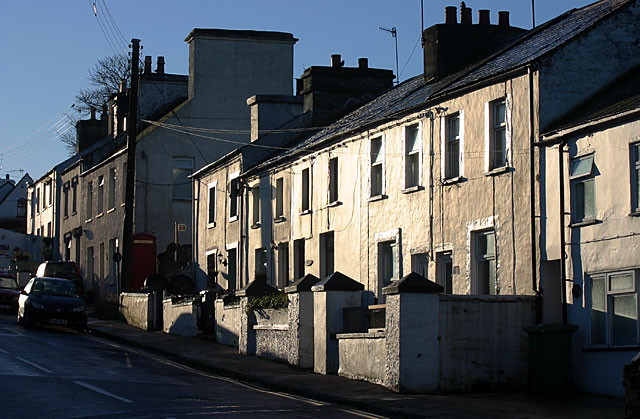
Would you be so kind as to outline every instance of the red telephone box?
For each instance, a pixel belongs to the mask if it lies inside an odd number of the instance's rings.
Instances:
[[[131,291],[136,292],[142,288],[145,280],[148,276],[156,272],[156,237],[152,235],[143,233],[133,234],[133,275],[131,283]]]

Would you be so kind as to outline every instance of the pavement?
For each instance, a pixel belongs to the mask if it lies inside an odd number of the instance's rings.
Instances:
[[[201,371],[246,382],[266,389],[305,397],[320,401],[342,405],[379,415],[391,417],[474,418],[578,418],[582,419],[624,418],[624,403],[622,399],[581,393],[561,394],[539,394],[524,392],[481,393],[420,395],[395,393],[375,384],[348,379],[335,375],[322,375],[306,370],[251,356],[239,355],[237,348],[216,343],[211,336],[183,337],[157,332],[144,331],[117,320],[99,320],[89,318],[89,332],[94,335],[147,351]]]

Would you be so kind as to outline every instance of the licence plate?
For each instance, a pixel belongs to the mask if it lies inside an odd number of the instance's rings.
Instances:
[[[0,304],[0,309],[5,309],[7,310],[11,309],[11,306],[7,305]]]
[[[59,325],[65,325],[67,324],[67,320],[61,319],[51,319],[50,322],[50,324]]]

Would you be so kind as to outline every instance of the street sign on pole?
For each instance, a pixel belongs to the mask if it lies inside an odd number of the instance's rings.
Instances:
[[[186,224],[182,224],[178,223],[177,226],[178,231],[183,232],[181,231],[186,231]]]

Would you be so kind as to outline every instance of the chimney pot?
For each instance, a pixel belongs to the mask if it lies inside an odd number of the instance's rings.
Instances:
[[[157,66],[156,73],[159,74],[164,74],[165,72],[165,60],[164,56],[158,56],[157,59]]]
[[[144,74],[149,74],[151,73],[152,63],[152,57],[150,56],[145,56],[144,61]]]
[[[482,9],[478,11],[479,13],[479,24],[482,25],[490,25],[490,10],[486,9]]]
[[[362,69],[364,69],[368,68],[368,58],[363,57],[358,59],[358,67]]]
[[[343,66],[344,65],[344,61],[341,61],[341,55],[339,54],[332,54],[331,57],[331,66],[335,68],[338,68]]]
[[[510,12],[508,11],[500,11],[498,12],[499,22],[499,26],[503,26],[508,27],[510,26],[509,18]]]
[[[457,8],[454,6],[449,6],[445,7],[445,24],[457,24]]]
[[[461,14],[461,19],[460,24],[471,25],[472,23],[472,9],[465,6],[467,5],[463,2],[462,1],[460,10]]]
[[[8,174],[6,174],[6,179],[9,180],[10,179],[10,175]]]
[[[92,107],[90,109],[90,118],[91,120],[95,120],[96,118],[96,109]]]

